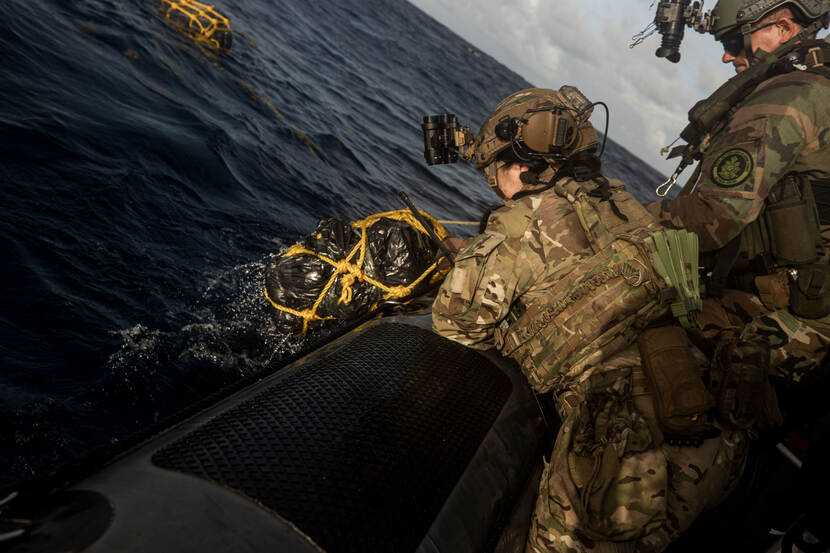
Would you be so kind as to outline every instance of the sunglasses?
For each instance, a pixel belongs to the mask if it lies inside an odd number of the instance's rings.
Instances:
[[[736,34],[725,37],[720,41],[723,47],[725,53],[733,57],[737,57],[744,48],[744,38],[742,34]]]
[[[744,48],[744,35],[740,33],[734,33],[736,34],[727,35],[720,41],[726,53],[733,57],[737,57]],[[780,21],[786,19],[794,21],[792,18],[784,17],[776,20],[765,22],[750,30],[750,35],[765,28],[776,24]]]

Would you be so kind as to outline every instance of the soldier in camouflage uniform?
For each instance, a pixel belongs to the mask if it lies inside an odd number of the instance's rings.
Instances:
[[[686,530],[701,510],[717,503],[731,488],[742,471],[747,441],[744,430],[724,430],[720,436],[706,439],[699,448],[666,444],[655,420],[652,398],[642,372],[637,345],[631,345],[639,328],[660,313],[660,305],[638,302],[637,291],[650,286],[649,276],[638,270],[614,272],[610,263],[588,280],[594,288],[570,290],[573,305],[596,293],[601,300],[560,326],[555,314],[562,300],[556,293],[565,281],[609,249],[621,256],[626,246],[619,240],[603,249],[596,247],[604,234],[627,236],[660,228],[619,181],[602,178],[596,153],[597,138],[588,120],[591,104],[571,86],[559,90],[533,89],[519,92],[503,100],[483,125],[475,140],[475,161],[505,204],[489,216],[485,230],[460,251],[433,304],[433,328],[436,333],[476,349],[496,348],[517,360],[537,394],[551,392],[563,423],[542,477],[527,543],[528,553],[659,552]],[[618,321],[603,319],[602,303],[632,304],[636,312]],[[530,117],[549,117],[547,144],[532,143]],[[568,351],[570,333],[582,346]],[[556,119],[570,113],[571,120]]]
[[[825,210],[827,190],[830,185],[830,70],[820,48],[795,65],[795,70],[772,76],[758,85],[731,112],[722,128],[703,139],[699,148],[702,159],[694,176],[678,198],[648,204],[648,209],[664,227],[693,229],[701,238],[701,249],[712,253],[707,267],[714,276],[701,318],[705,338],[711,341],[719,334],[724,341],[740,333],[744,344],[771,348],[771,374],[783,381],[799,381],[804,373],[824,357],[830,345],[830,270],[827,264],[826,245],[818,232],[828,230],[829,213],[817,213],[815,196]],[[825,23],[830,4],[821,0],[786,0],[775,2],[752,0],[720,0],[712,12],[712,33],[724,46],[723,63],[733,63],[738,74],[747,70],[763,56],[788,43],[814,38],[810,33]]]

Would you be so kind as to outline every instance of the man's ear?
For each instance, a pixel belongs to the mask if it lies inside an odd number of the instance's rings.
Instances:
[[[792,18],[785,17],[780,19],[775,23],[775,27],[778,31],[782,42],[782,44],[795,36],[802,28],[794,22]]]

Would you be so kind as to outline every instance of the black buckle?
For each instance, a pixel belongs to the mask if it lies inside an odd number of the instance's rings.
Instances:
[[[772,256],[769,252],[764,252],[751,260],[749,265],[754,276],[761,275],[768,275],[775,272],[775,265]]]
[[[664,440],[668,445],[683,447],[693,447],[697,448],[701,446],[705,440],[716,437],[721,435],[721,432],[716,426],[710,425],[697,435],[685,435],[668,433],[664,430],[663,433]]]

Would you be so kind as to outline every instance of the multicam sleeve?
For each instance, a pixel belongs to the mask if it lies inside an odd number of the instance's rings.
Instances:
[[[487,349],[494,346],[492,338],[495,328],[507,314],[514,299],[521,290],[522,283],[515,278],[514,271],[520,252],[521,242],[499,233],[485,232],[474,239],[456,258],[454,267],[447,276],[437,294],[432,310],[433,330],[440,335],[466,345],[479,349]]]
[[[691,228],[701,237],[701,250],[708,251],[720,248],[739,235],[745,226],[757,218],[771,187],[789,171],[797,157],[805,150],[819,143],[818,128],[812,123],[815,113],[808,98],[804,98],[803,83],[783,82],[756,92],[736,111],[725,130],[714,137],[705,152],[701,164],[701,178],[694,193],[673,199],[651,203],[647,207],[660,223],[670,228]]]

